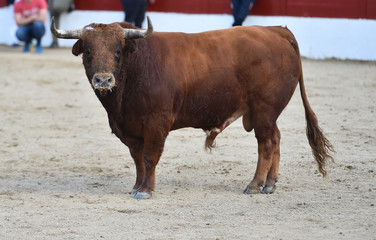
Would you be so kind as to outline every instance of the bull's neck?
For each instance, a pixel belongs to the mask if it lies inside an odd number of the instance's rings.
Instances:
[[[121,101],[119,101],[119,97],[120,97],[118,86],[116,86],[110,93],[110,91],[104,94],[102,94],[98,91],[95,91],[96,94],[98,98],[109,115],[117,114],[121,108]]]

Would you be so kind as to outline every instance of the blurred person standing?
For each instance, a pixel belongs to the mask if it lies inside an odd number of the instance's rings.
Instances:
[[[240,26],[244,23],[243,22],[252,9],[256,1],[257,0],[232,0],[232,8],[233,12],[234,22],[232,26]]]
[[[60,26],[60,17],[62,13],[66,12],[70,13],[69,12],[73,11],[75,7],[74,5],[74,1],[72,0],[48,0],[48,8],[51,17],[53,16],[55,20],[56,27],[59,28]],[[50,46],[50,48],[56,48],[60,45],[58,45],[58,40],[54,35],[52,36],[53,40]]]
[[[128,22],[134,25],[139,28],[141,28],[145,17],[145,13],[147,8],[148,0],[122,0],[123,10],[125,14],[125,19],[124,21]],[[156,0],[149,0],[150,4],[154,4]]]
[[[15,20],[18,27],[16,33],[16,37],[21,41],[25,42],[23,52],[30,52],[30,45],[33,39],[36,39],[36,53],[42,53],[43,49],[41,45],[41,40],[45,32],[45,28],[44,24],[46,20],[47,16],[47,10],[48,6],[46,0],[19,0],[14,3],[14,8]]]

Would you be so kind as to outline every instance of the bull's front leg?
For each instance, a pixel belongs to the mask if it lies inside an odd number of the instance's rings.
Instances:
[[[140,139],[122,135],[117,132],[118,134],[117,135],[120,139],[129,149],[130,154],[134,161],[136,168],[136,181],[131,193],[133,197],[136,194],[137,190],[141,185],[143,181],[145,174],[145,168],[144,163],[142,158],[144,142]]]
[[[134,197],[137,192],[137,189],[139,189],[142,183],[145,176],[145,167],[142,156],[143,148],[130,148],[130,153],[134,161],[136,168],[136,181],[134,186],[131,192],[132,197],[133,195]]]
[[[163,151],[164,146],[166,138],[169,132],[171,125],[170,121],[160,120],[159,122],[156,118],[152,118],[153,121],[149,121],[150,124],[146,124],[144,128],[144,145],[142,153],[142,160],[145,170],[144,177],[141,184],[135,192],[133,197],[136,199],[146,199],[150,198],[155,187],[155,170],[160,158]]]

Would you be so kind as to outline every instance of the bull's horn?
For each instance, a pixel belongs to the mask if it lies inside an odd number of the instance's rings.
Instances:
[[[154,31],[153,26],[149,17],[147,17],[148,26],[147,30],[126,29],[123,29],[124,37],[127,39],[147,38],[151,36],[152,36],[153,32]]]
[[[58,38],[69,39],[80,39],[83,32],[83,30],[82,29],[70,30],[62,30],[56,29],[54,17],[52,17],[50,30],[53,35]]]

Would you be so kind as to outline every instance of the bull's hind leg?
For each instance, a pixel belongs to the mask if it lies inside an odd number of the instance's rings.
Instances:
[[[264,122],[262,126],[255,127],[255,132],[258,143],[258,161],[256,171],[253,179],[247,187],[244,192],[245,194],[259,193],[263,192],[266,193],[270,193],[275,187],[275,183],[278,172],[279,160],[279,131],[275,123],[271,124],[270,125]]]
[[[266,183],[262,191],[262,193],[269,194],[267,193],[272,193],[274,192],[276,188],[276,184],[278,176],[280,157],[280,138],[281,138],[279,129],[278,128],[276,124],[275,127],[274,132],[272,140],[273,148],[272,164],[267,176]]]

